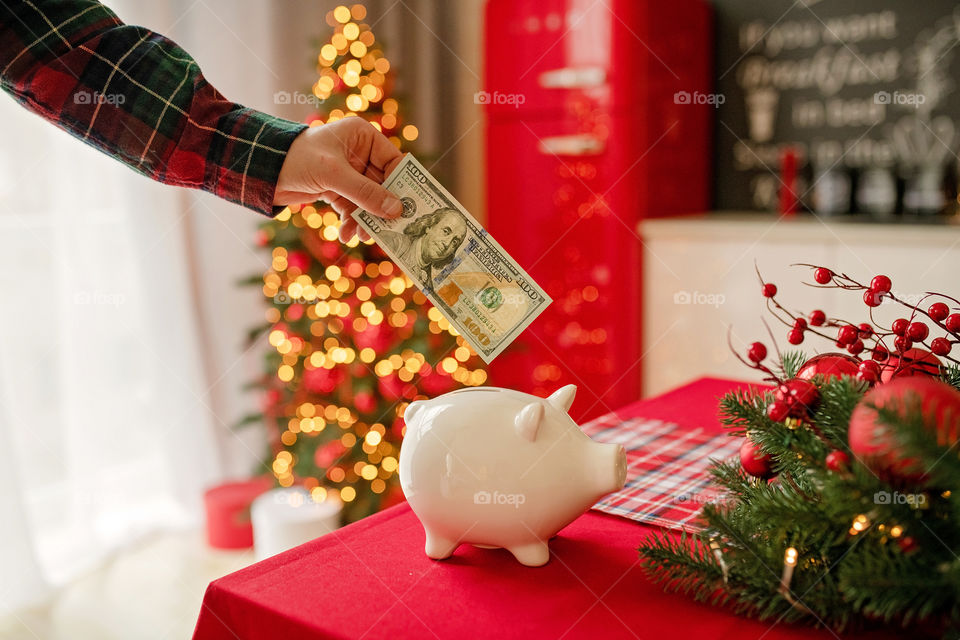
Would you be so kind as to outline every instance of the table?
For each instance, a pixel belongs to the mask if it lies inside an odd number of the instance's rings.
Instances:
[[[432,561],[423,554],[424,534],[420,523],[405,503],[212,582],[207,589],[193,639],[198,640],[305,638],[432,638],[465,640],[471,638],[653,638],[766,639],[836,637],[828,631],[748,620],[675,594],[666,594],[641,571],[636,550],[639,541],[659,529],[591,510],[564,529],[551,543],[551,561],[542,568],[521,567],[505,549],[480,549],[463,544],[449,560]],[[657,397],[640,401],[617,411],[623,417],[642,415],[720,431],[716,408],[719,396],[746,383],[704,378]]]

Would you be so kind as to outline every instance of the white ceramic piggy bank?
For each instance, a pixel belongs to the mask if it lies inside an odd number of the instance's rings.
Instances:
[[[549,560],[548,540],[606,494],[622,488],[626,475],[626,458],[622,445],[596,443],[583,433],[567,413],[577,388],[569,384],[545,399],[512,390],[488,387],[461,389],[430,400],[413,402],[405,409],[406,431],[399,458],[399,478],[408,502],[425,527],[427,556],[436,559],[448,558],[462,542],[489,548],[507,548],[523,565],[540,566]]]

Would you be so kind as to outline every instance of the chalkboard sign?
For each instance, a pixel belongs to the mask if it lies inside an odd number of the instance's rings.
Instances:
[[[723,100],[718,100],[715,144],[717,209],[775,209],[781,183],[778,178],[785,149],[794,149],[804,178],[798,188],[809,205],[814,183],[839,171],[862,181],[882,170],[899,182],[902,193],[904,177],[926,172],[935,178],[955,171],[960,136],[960,4],[950,0],[714,0],[717,27],[716,90]]]

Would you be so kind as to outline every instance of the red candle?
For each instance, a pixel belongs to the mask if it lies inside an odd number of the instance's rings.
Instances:
[[[781,183],[779,194],[779,214],[786,216],[790,216],[798,210],[797,182],[797,154],[795,149],[791,147],[786,147],[781,154],[781,165],[780,169],[781,173],[780,179]]]
[[[237,549],[253,547],[253,534],[250,516],[250,506],[254,499],[272,487],[274,483],[270,477],[263,476],[244,481],[225,483],[208,489],[204,495],[206,518],[207,539],[211,547],[222,549]]]

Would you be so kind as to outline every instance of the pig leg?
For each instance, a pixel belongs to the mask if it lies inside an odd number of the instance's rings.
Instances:
[[[453,541],[437,535],[425,529],[426,538],[425,547],[425,551],[427,556],[433,559],[444,559],[450,556],[456,549],[459,545],[459,541]]]
[[[549,548],[546,541],[538,540],[530,543],[509,547],[508,549],[521,564],[534,567],[546,564],[549,560]]]

